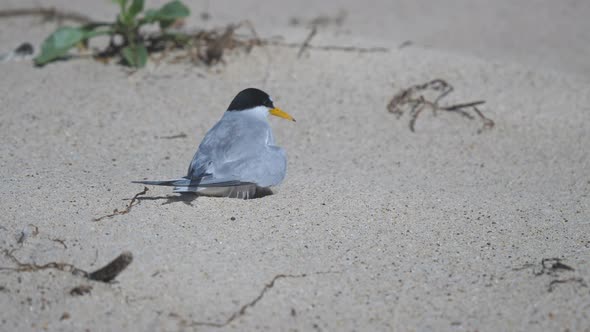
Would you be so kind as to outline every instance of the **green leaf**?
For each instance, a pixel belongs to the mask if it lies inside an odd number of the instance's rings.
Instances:
[[[119,6],[122,14],[124,13],[127,5],[127,1],[129,0],[112,0],[113,3],[117,3]]]
[[[130,19],[131,20],[133,20],[137,14],[138,14],[143,10],[144,6],[144,0],[133,0],[133,1],[126,14],[126,17]]]
[[[101,30],[96,29],[87,31],[84,39],[89,39],[97,36],[106,35],[112,35],[116,32],[111,28],[109,26],[109,28]]]
[[[112,0],[112,2],[118,4],[123,7],[125,7],[127,2],[127,0]]]
[[[190,10],[181,2],[177,0],[168,3],[163,6],[157,10],[153,10],[153,9],[146,11],[144,18],[142,23],[164,22],[169,25],[168,21],[169,22],[173,22],[178,19],[186,17],[190,15]]]
[[[65,27],[61,27],[52,34],[43,42],[40,55],[35,58],[34,61],[36,65],[43,65],[56,59],[66,54],[69,49],[70,49],[80,42],[87,38],[87,31],[81,28]]]
[[[183,18],[190,15],[190,10],[183,3],[178,0],[176,0],[168,3],[159,9],[159,16],[163,19],[167,20]]]
[[[123,48],[122,53],[126,63],[130,66],[138,68],[145,66],[148,57],[148,53],[146,47],[141,44],[137,44],[139,45],[129,46]]]

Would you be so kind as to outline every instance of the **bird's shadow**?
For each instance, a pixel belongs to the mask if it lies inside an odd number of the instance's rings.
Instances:
[[[183,203],[186,205],[193,207],[193,202],[202,195],[194,193],[179,193],[178,195],[156,196],[147,196],[137,197],[138,201],[155,201],[166,200],[160,205],[166,205],[174,203]],[[272,189],[268,188],[257,188],[255,196],[249,199],[257,199],[265,197],[273,194]]]

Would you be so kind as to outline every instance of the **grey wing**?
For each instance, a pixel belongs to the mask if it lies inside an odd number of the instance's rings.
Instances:
[[[189,166],[187,174],[187,178],[196,179],[210,174],[212,166],[213,166],[215,147],[219,140],[219,127],[223,127],[221,121],[220,121],[210,129],[205,136],[199,146],[197,151],[193,157]]]
[[[242,182],[253,183],[260,187],[266,187],[275,186],[281,183],[285,176],[286,172],[286,156],[285,152],[282,148],[275,146],[267,146],[264,150],[257,153],[232,162],[226,163],[219,171],[219,175],[230,178],[235,178]]]
[[[212,162],[209,156],[201,152],[201,148],[195,154],[189,166],[187,174],[187,178],[191,178],[193,179],[200,178],[207,175],[207,169],[211,164]]]
[[[206,135],[193,159],[189,168],[188,178],[194,179],[200,177],[207,176],[210,182],[220,181],[237,181],[241,183],[254,183],[262,188],[279,184],[284,178],[286,171],[286,156],[284,150],[274,145],[271,129],[267,124],[260,124],[260,122],[249,122],[239,118],[232,118],[232,114],[221,119]]]

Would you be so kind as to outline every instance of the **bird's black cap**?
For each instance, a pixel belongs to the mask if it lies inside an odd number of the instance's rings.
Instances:
[[[236,95],[229,106],[227,111],[240,111],[253,108],[259,106],[265,106],[270,108],[274,108],[274,105],[269,95],[263,91],[255,88],[248,88],[243,90]]]

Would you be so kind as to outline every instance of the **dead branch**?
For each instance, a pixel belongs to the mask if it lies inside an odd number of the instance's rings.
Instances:
[[[125,251],[112,261],[105,266],[87,275],[87,279],[105,282],[109,282],[115,279],[133,260],[133,256],[131,252]]]
[[[309,45],[305,48],[313,50],[332,51],[350,52],[359,53],[385,53],[391,51],[387,48],[381,47],[360,47],[352,46],[330,45],[323,45],[317,46]],[[268,45],[280,47],[293,48],[301,49],[301,43],[289,43],[281,41],[275,40],[261,40],[262,45]]]
[[[119,211],[118,209],[113,210],[113,213],[100,217],[93,219],[93,221],[99,221],[106,218],[111,218],[118,215],[123,215],[129,213],[134,206],[139,204],[141,200],[138,200],[138,197],[146,194],[149,190],[148,188],[144,186],[144,190],[140,192],[133,196],[133,197],[129,203],[124,210]]]
[[[537,272],[533,272],[535,276],[538,276],[546,274],[551,275],[555,275],[556,272],[561,271],[574,271],[575,269],[566,264],[562,263],[562,259],[558,258],[543,258],[541,261],[541,270]]]
[[[189,136],[186,133],[182,132],[180,133],[175,135],[163,136],[157,136],[154,138],[161,139],[173,139],[186,138]]]
[[[574,268],[562,262],[562,259],[558,258],[542,258],[539,271],[535,269],[535,264],[528,263],[520,267],[512,268],[513,271],[519,271],[527,269],[532,269],[533,275],[536,277],[545,276],[549,276],[556,279],[551,280],[547,286],[547,291],[552,292],[559,284],[572,283],[582,287],[588,287],[584,279],[579,277],[573,277],[558,279],[562,274],[575,271]]]
[[[4,255],[12,261],[16,266],[15,268],[7,267],[0,267],[0,270],[9,270],[19,272],[32,272],[41,270],[52,269],[61,271],[65,272],[69,272],[75,275],[80,276],[87,277],[88,273],[83,270],[78,268],[71,264],[58,262],[52,262],[41,265],[38,265],[34,263],[23,263],[18,260],[13,254],[14,250],[10,250],[4,249]]]
[[[309,48],[309,44],[312,38],[316,35],[317,31],[317,30],[316,26],[312,26],[312,28],[310,32],[302,44],[299,50],[297,57],[300,58],[303,53],[308,46]]]
[[[81,285],[71,289],[69,293],[73,296],[81,296],[90,293],[92,289],[92,286],[88,285]]]
[[[483,122],[483,127],[477,131],[479,133],[485,129],[493,128],[494,124],[492,120],[484,116],[483,113],[476,107],[486,103],[482,100],[462,103],[446,106],[439,105],[439,102],[450,94],[454,90],[453,86],[442,79],[436,79],[425,83],[412,86],[399,92],[393,96],[387,106],[388,111],[400,118],[409,107],[410,118],[409,127],[412,132],[415,132],[415,124],[422,111],[426,108],[431,109],[436,116],[436,111],[442,111],[455,112],[471,120],[475,118],[467,111],[472,110]],[[433,94],[436,96],[432,99],[425,97],[426,94]]]
[[[232,25],[228,25],[222,35],[218,37],[213,39],[213,41],[208,44],[205,53],[205,55],[201,58],[203,62],[209,66],[223,60],[222,57],[225,49],[231,48],[231,44],[234,38],[234,34],[236,27]]]
[[[187,325],[192,326],[206,326],[219,328],[227,326],[238,318],[245,315],[248,309],[254,307],[257,303],[263,299],[264,295],[274,287],[276,282],[281,279],[287,279],[296,278],[294,279],[305,278],[311,275],[316,275],[336,273],[341,273],[338,271],[322,271],[309,274],[306,273],[293,275],[285,274],[279,274],[273,277],[273,278],[269,283],[265,284],[263,288],[255,298],[241,306],[240,309],[231,314],[228,318],[221,322],[210,322],[194,321]]]
[[[69,263],[57,262],[52,262],[41,265],[38,265],[34,263],[23,263],[16,258],[13,254],[14,250],[10,250],[4,249],[4,255],[12,261],[17,267],[0,267],[0,270],[6,270],[18,272],[34,272],[49,269],[59,270],[59,271],[72,273],[74,275],[83,277],[92,280],[105,282],[109,282],[115,279],[132,261],[133,257],[131,252],[125,251],[107,265],[91,273],[85,271]]]
[[[560,279],[552,280],[549,284],[548,288],[548,292],[552,292],[559,284],[572,283],[576,284],[582,287],[588,287],[584,280],[581,278],[569,278],[565,279]]]
[[[152,60],[159,63],[172,54],[169,62],[176,63],[187,60],[194,64],[202,63],[206,65],[211,66],[223,61],[223,56],[227,51],[241,49],[249,53],[253,47],[271,45],[280,47],[299,48],[298,57],[301,57],[306,49],[365,53],[374,52],[388,52],[388,49],[379,47],[371,48],[364,48],[352,46],[327,45],[319,46],[312,46],[308,44],[317,32],[317,27],[323,24],[323,19],[310,23],[311,30],[304,43],[287,43],[261,39],[250,21],[244,21],[237,24],[230,24],[222,29],[201,30],[191,33],[180,32],[148,34],[143,38]],[[40,16],[47,20],[68,20],[84,24],[99,24],[84,14],[51,8],[24,8],[5,10],[0,10],[0,17]],[[95,60],[104,63],[109,63],[113,58],[118,57],[125,44],[117,45],[112,38],[107,48],[92,54]],[[236,31],[243,27],[249,30],[250,36],[237,36]],[[342,14],[333,21],[340,24],[346,14]],[[102,218],[111,217],[120,213],[118,212]]]
[[[64,20],[68,20],[76,22],[83,24],[91,23],[93,20],[89,17],[83,14],[76,12],[67,11],[59,10],[55,8],[51,7],[47,8],[40,7],[36,8],[20,8],[14,9],[0,10],[0,18],[20,17],[25,16],[36,16],[41,17],[45,20],[56,20],[60,21]]]

